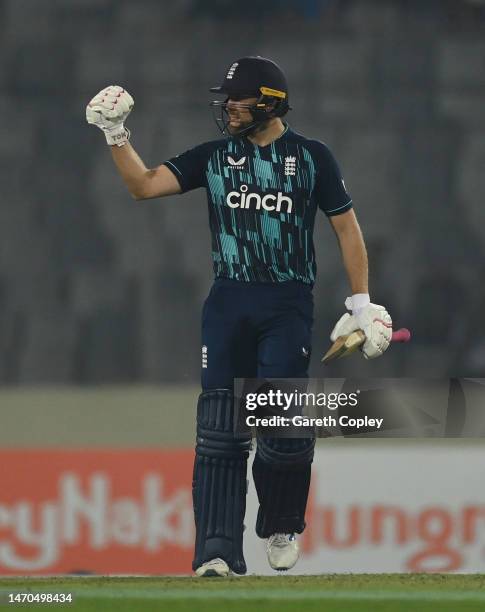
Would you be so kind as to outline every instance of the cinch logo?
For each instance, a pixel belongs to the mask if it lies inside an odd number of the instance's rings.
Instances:
[[[240,192],[236,191],[232,191],[227,194],[226,201],[229,207],[236,208],[249,209],[252,202],[255,206],[256,210],[260,210],[262,208],[268,211],[275,211],[280,212],[282,204],[286,204],[286,213],[292,213],[292,199],[280,192],[277,195],[269,194],[262,196],[257,193],[248,193],[248,185],[241,185]]]

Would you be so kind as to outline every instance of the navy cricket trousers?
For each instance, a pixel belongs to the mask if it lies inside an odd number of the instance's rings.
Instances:
[[[203,307],[202,318],[202,387],[204,391],[219,388],[233,389],[233,378],[307,378],[311,351],[311,338],[313,322],[313,299],[311,286],[295,281],[272,283],[241,282],[219,277],[214,283]]]

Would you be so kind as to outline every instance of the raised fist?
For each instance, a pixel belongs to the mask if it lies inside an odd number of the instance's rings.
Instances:
[[[107,87],[99,92],[89,103],[86,108],[86,119],[88,123],[96,126],[104,132],[108,144],[111,145],[123,146],[128,141],[130,134],[128,130],[124,127],[124,122],[130,113],[134,105],[133,97],[120,86],[113,85]]]

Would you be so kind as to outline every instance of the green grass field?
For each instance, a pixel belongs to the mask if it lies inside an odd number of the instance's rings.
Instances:
[[[253,611],[284,612],[316,611],[335,612],[452,612],[485,611],[485,577],[480,575],[435,575],[403,574],[375,575],[351,575],[247,577],[197,579],[189,577],[130,578],[81,577],[34,579],[0,579],[0,608],[50,608],[75,612],[158,612],[162,611],[241,612]],[[75,601],[71,604],[7,604],[9,592],[55,592],[72,593]]]

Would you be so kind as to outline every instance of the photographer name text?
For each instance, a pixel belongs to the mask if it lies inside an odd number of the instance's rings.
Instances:
[[[366,417],[355,418],[348,415],[341,415],[338,419],[330,415],[322,417],[309,417],[298,415],[291,417],[276,415],[269,417],[258,417],[255,415],[250,415],[246,417],[246,423],[248,427],[337,427],[337,425],[341,427],[348,427],[357,429],[364,428],[372,428],[381,429],[384,419],[382,418],[372,418]]]

